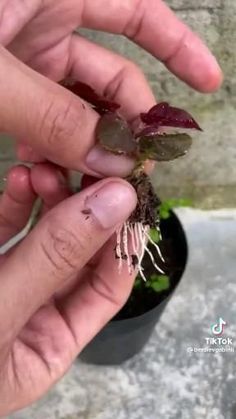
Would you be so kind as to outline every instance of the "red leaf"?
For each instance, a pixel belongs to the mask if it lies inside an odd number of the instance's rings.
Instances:
[[[166,126],[190,129],[196,129],[202,131],[198,124],[189,113],[181,109],[174,107],[170,106],[167,102],[163,102],[156,105],[147,113],[143,113],[140,115],[142,122],[148,125],[153,129],[162,126]]]
[[[73,93],[86,101],[91,104],[98,113],[102,115],[105,113],[111,112],[115,112],[116,110],[120,108],[120,107],[121,106],[114,102],[110,101],[105,98],[100,96],[88,85],[84,83],[77,81],[69,82],[71,81],[66,81],[61,84]]]

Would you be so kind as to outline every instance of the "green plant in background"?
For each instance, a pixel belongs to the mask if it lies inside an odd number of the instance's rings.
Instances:
[[[159,275],[153,274],[147,282],[146,285],[146,287],[151,288],[156,292],[161,292],[169,289],[170,285],[170,278],[166,275]]]
[[[140,275],[137,276],[135,282],[134,289],[138,290],[143,288],[143,287],[151,289],[158,293],[168,290],[170,287],[170,279],[167,275],[163,275],[152,274],[144,283]],[[181,207],[188,207],[192,205],[191,199],[186,198],[176,198],[170,199],[164,201],[160,204],[159,211],[160,219],[166,220],[171,216],[171,212],[174,208]],[[161,236],[161,232],[154,228],[151,228],[149,232],[149,237],[153,242],[157,244],[161,241],[162,237]]]
[[[138,275],[135,281],[134,289],[139,290],[137,289],[142,289],[143,287],[151,289],[156,292],[159,293],[168,290],[170,287],[170,278],[166,275],[162,275],[153,274],[150,278],[149,277],[145,283],[140,276],[141,275]]]
[[[150,228],[149,235],[150,239],[157,244],[158,243],[160,242],[161,238],[161,236],[160,231],[159,231],[156,229],[152,228],[151,230]]]
[[[146,282],[143,281],[140,275],[137,276],[135,281],[134,288],[134,289],[138,290],[139,289],[141,290],[143,287],[151,289],[157,293],[168,290],[170,287],[170,278],[166,275],[162,275],[152,274],[147,280]],[[161,240],[161,235],[159,231],[153,228],[149,230],[149,236],[154,243],[158,244]],[[169,208],[169,212],[168,216],[170,216],[170,205]]]
[[[169,199],[162,202],[159,209],[160,219],[167,219],[170,217],[172,209],[179,207],[188,207],[192,206],[192,202],[190,199],[186,198],[176,198],[178,199],[172,198],[174,199]]]

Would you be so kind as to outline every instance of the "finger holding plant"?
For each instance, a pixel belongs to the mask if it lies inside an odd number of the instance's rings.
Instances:
[[[160,213],[161,203],[155,192],[150,179],[144,169],[147,160],[162,161],[170,161],[185,155],[191,147],[192,139],[189,134],[190,130],[201,130],[200,126],[189,113],[182,109],[171,106],[166,102],[157,104],[146,113],[141,113],[132,122],[128,122],[119,111],[120,105],[97,95],[91,87],[81,82],[66,81],[62,84],[73,93],[91,104],[94,109],[100,114],[96,132],[98,146],[114,155],[122,155],[135,159],[135,166],[131,174],[126,178],[136,190],[138,201],[136,208],[127,221],[117,231],[117,243],[115,251],[115,255],[119,261],[119,270],[121,270],[124,261],[127,265],[130,274],[136,266],[141,277],[146,281],[143,271],[142,262],[145,252],[149,254],[153,265],[159,273],[164,274],[163,270],[156,264],[155,257],[149,248],[147,242],[151,243],[158,253],[159,258],[164,261],[157,242],[152,239],[153,231],[160,235]],[[151,227],[152,234],[148,234]],[[128,239],[130,235],[130,244]]]

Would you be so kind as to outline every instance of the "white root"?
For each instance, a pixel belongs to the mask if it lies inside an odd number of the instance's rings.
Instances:
[[[139,259],[139,244],[136,240],[135,235],[135,228],[133,227],[128,223],[128,231],[130,235],[131,239],[132,249],[133,249],[133,253],[137,258],[138,261]]]
[[[164,271],[160,268],[158,266],[155,262],[154,256],[153,255],[147,246],[145,246],[145,249],[146,251],[149,255],[153,265],[156,269],[158,271],[162,274],[164,274]]]
[[[133,265],[132,257],[133,255],[137,257],[137,265],[138,271],[143,280],[146,281],[146,279],[142,265],[142,261],[146,251],[150,258],[153,265],[158,272],[164,274],[164,271],[156,264],[155,259],[146,242],[149,241],[155,248],[160,258],[164,263],[164,259],[162,255],[159,247],[151,238],[148,233],[149,229],[149,226],[145,226],[141,223],[130,224],[129,222],[125,222],[117,231],[117,238],[116,253],[119,260],[119,273],[121,273],[123,266],[124,260],[127,265],[128,271],[131,275],[133,269],[132,265]],[[129,236],[131,240],[130,247],[129,245]],[[160,235],[160,231],[157,227],[159,233]]]
[[[124,223],[123,230],[123,236],[124,254],[127,261],[128,270],[129,274],[132,274],[132,265],[130,253],[128,247],[128,234],[127,223]]]
[[[135,255],[138,255],[138,252],[136,244],[135,235],[134,229],[133,229],[129,223],[128,222],[127,228],[128,226],[128,231],[130,235],[131,239],[132,248]]]
[[[139,235],[139,239],[141,250],[141,251],[139,259],[139,263],[138,267],[142,269],[142,268],[141,264],[145,253],[145,244],[146,240],[144,232],[145,231],[143,225],[140,223],[139,222],[137,226],[138,228]]]
[[[160,229],[157,225],[156,229],[159,235],[160,241],[162,241],[162,234]]]
[[[120,274],[121,273],[123,264],[122,252],[121,245],[121,235],[123,227],[123,224],[117,231],[117,240],[116,251],[117,257],[119,260],[119,264],[118,268]]]
[[[143,268],[141,267],[140,267],[138,272],[139,272],[140,275],[144,282],[148,281],[147,280],[147,279],[144,274],[143,272]]]
[[[145,232],[145,234],[148,240],[156,249],[159,256],[162,261],[165,262],[165,260],[158,245],[156,245],[158,244],[154,242],[148,233],[149,232]]]
[[[133,227],[135,236],[135,238],[137,246],[137,251],[139,255],[140,252],[141,243],[140,241],[139,234],[138,223],[135,223]]]

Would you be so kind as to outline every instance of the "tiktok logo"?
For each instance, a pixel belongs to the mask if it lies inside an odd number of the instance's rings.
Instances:
[[[211,327],[211,331],[214,335],[219,336],[223,334],[224,332],[224,327],[225,327],[227,323],[220,317],[217,323],[213,324]]]

